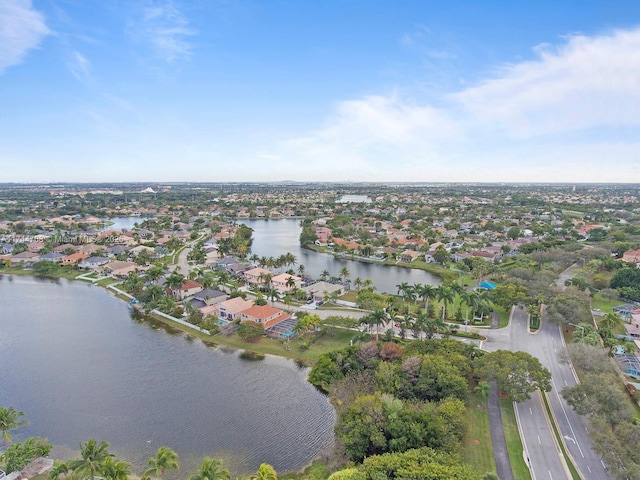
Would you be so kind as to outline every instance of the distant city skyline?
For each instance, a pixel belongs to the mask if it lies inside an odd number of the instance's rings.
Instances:
[[[280,181],[377,182],[640,183],[640,1],[586,0],[577,4],[545,0],[537,2],[409,1],[239,1],[117,0],[106,2],[77,2],[73,0],[0,0],[0,182],[267,182]]]

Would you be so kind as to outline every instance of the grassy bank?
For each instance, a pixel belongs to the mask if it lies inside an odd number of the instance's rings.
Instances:
[[[469,395],[469,399],[467,402],[468,420],[468,429],[463,441],[465,461],[472,466],[479,472],[483,474],[491,472],[496,473],[496,467],[493,452],[488,412],[486,405],[479,405],[479,397],[475,395]]]
[[[193,337],[198,338],[210,345],[222,345],[236,349],[284,357],[299,360],[307,364],[312,364],[324,353],[348,346],[351,339],[356,336],[356,332],[350,330],[338,328],[330,328],[306,349],[301,349],[297,338],[290,341],[279,340],[263,337],[255,341],[246,341],[235,334],[227,336],[221,334],[213,335],[207,335],[165,318],[151,314],[150,316],[154,322],[159,322],[167,325],[173,329],[182,331]]]
[[[501,413],[507,448],[514,478],[521,480],[531,480],[530,470],[526,464],[523,455],[523,447],[518,428],[512,402],[507,399],[500,399],[500,403]]]

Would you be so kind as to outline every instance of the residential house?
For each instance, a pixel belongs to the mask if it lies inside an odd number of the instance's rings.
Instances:
[[[207,288],[197,292],[194,296],[194,298],[203,302],[207,305],[214,305],[222,302],[227,299],[227,294],[223,292],[211,288]]]
[[[89,269],[94,270],[106,264],[110,261],[109,258],[98,256],[90,257],[83,260],[78,264],[78,267],[84,269]]]
[[[75,245],[68,243],[64,243],[66,244],[59,245],[53,248],[52,251],[58,253],[64,253],[68,248],[70,252],[71,251],[75,252],[79,249]]]
[[[271,278],[271,286],[279,292],[284,293],[292,291],[301,288],[302,278],[286,273],[282,273]]]
[[[291,317],[290,315],[282,310],[268,305],[263,305],[261,306],[255,305],[239,313],[240,315],[241,321],[251,321],[262,324],[266,329],[275,325]]]
[[[244,272],[243,275],[246,281],[249,285],[256,286],[261,286],[265,285],[265,281],[264,277],[267,275],[273,276],[273,273],[270,271],[260,267],[255,267]]]
[[[39,260],[39,256],[37,253],[26,251],[17,254],[13,255],[12,254],[10,258],[12,263],[22,263],[20,264],[34,263]]]
[[[7,255],[5,254],[10,254],[13,252],[14,246],[13,244],[7,243],[1,243],[0,246],[0,254]]]
[[[60,259],[60,265],[64,266],[71,265],[76,265],[80,262],[90,257],[88,255],[80,253],[74,253],[70,255],[68,255]]]
[[[623,255],[622,259],[624,262],[636,265],[638,267],[640,267],[640,249],[636,249],[638,250],[632,250],[626,251]]]
[[[27,250],[33,253],[37,253],[39,252],[44,248],[46,244],[43,242],[38,241],[34,241],[27,244]]]
[[[495,253],[482,250],[475,250],[470,252],[471,257],[477,257],[482,258],[489,261],[494,262],[497,256]]]
[[[253,306],[253,302],[249,300],[246,300],[241,297],[236,297],[229,299],[212,306],[216,308],[216,313],[219,318],[229,321],[240,319],[242,312]]]
[[[312,299],[317,302],[326,300],[329,295],[342,296],[345,292],[345,286],[343,285],[330,283],[322,281],[320,281],[302,288],[303,291],[307,292],[308,296]]]
[[[118,261],[111,261],[102,267],[102,270],[106,273],[118,278],[126,277],[129,273],[134,272],[143,271],[147,269],[146,267],[142,267],[134,262]]]
[[[65,255],[61,253],[53,252],[53,251],[46,254],[40,255],[39,261],[40,260],[45,260],[59,263],[60,261]]]
[[[187,279],[180,287],[173,292],[180,300],[182,300],[188,297],[193,296],[203,290],[203,286],[199,283],[191,279]]]
[[[415,260],[419,258],[422,254],[419,252],[412,250],[406,250],[400,253],[400,261],[406,263],[410,263]]]
[[[78,247],[78,252],[84,254],[88,256],[92,256],[100,251],[104,249],[104,247],[95,244],[89,243],[90,244],[85,244]]]

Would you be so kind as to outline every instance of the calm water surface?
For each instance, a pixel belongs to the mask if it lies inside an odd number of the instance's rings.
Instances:
[[[361,280],[372,279],[378,291],[395,294],[399,283],[440,285],[441,281],[437,276],[421,270],[390,266],[335,258],[331,255],[316,252],[302,248],[299,244],[299,236],[301,231],[300,220],[288,219],[279,220],[242,220],[237,223],[243,223],[253,229],[253,237],[252,252],[260,256],[267,256],[276,257],[290,252],[296,256],[298,264],[303,264],[306,273],[315,278],[319,277],[323,270],[327,270],[331,276],[338,276],[342,267],[347,266],[351,275],[351,281],[360,276]]]
[[[18,440],[32,435],[45,436],[55,445],[54,455],[65,457],[77,455],[79,443],[91,438],[110,442],[113,452],[134,464],[134,472],[141,473],[147,460],[160,446],[168,445],[179,453],[184,466],[176,478],[185,478],[194,471],[205,455],[223,458],[234,474],[255,471],[261,462],[271,463],[279,471],[296,470],[304,466],[323,448],[331,444],[335,415],[327,399],[305,381],[309,370],[299,368],[290,360],[272,357],[256,363],[238,358],[238,352],[212,348],[181,333],[170,333],[130,319],[128,306],[100,287],[62,280],[55,282],[25,277],[4,276],[0,281],[0,405],[14,407],[25,412],[31,424],[16,431],[14,438]]]

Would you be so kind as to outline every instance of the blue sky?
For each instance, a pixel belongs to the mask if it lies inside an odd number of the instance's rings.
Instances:
[[[640,182],[640,3],[635,0],[563,1],[421,1],[131,0],[0,0],[0,181],[31,182],[72,181],[321,181]]]

